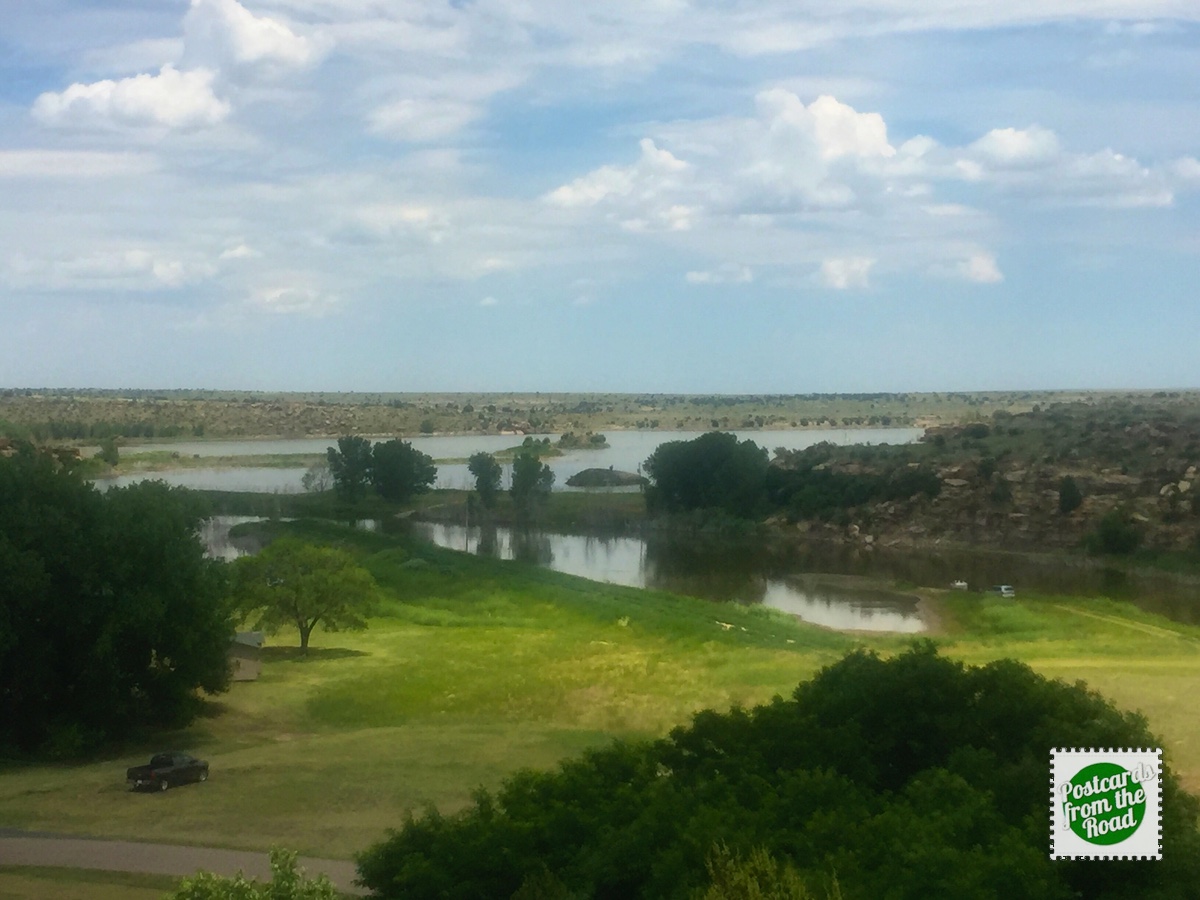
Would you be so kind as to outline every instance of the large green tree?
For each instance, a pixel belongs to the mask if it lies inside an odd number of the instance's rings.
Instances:
[[[331,631],[363,629],[374,606],[378,589],[370,573],[358,566],[351,555],[339,548],[313,545],[291,537],[283,537],[274,541],[257,555],[241,558],[235,562],[234,595],[238,609],[250,618],[254,626],[273,634],[285,626],[297,628],[302,653],[307,654],[311,634],[318,624]]]
[[[547,464],[542,463],[536,449],[522,448],[514,457],[510,493],[515,507],[520,514],[530,514],[541,500],[550,492],[555,479],[554,473]]]
[[[481,451],[471,455],[468,461],[468,470],[475,478],[475,489],[485,510],[493,508],[501,487],[502,468],[493,455],[486,452]]]
[[[201,708],[196,691],[217,692],[228,687],[228,646],[233,630],[222,564],[207,558],[195,532],[205,511],[192,493],[151,481],[102,493],[49,457],[27,446],[12,458],[0,458],[0,746],[70,756],[148,726],[177,726],[187,723]]]
[[[345,436],[338,439],[336,449],[332,447],[327,449],[327,458],[335,492],[339,499],[347,503],[355,503],[362,500],[370,483],[373,458],[372,447],[370,441],[360,436]]]
[[[1168,763],[1162,779],[1162,860],[1154,862],[1051,861],[1048,790],[1052,747],[1161,747],[1140,716],[1119,711],[1084,686],[1050,681],[1010,659],[972,668],[940,656],[929,642],[890,659],[858,651],[821,671],[791,696],[754,709],[703,713],[659,742],[618,743],[565,762],[555,772],[524,772],[510,778],[496,793],[478,792],[473,807],[450,818],[433,813],[414,819],[360,857],[362,881],[380,897],[410,900],[505,900],[542,872],[577,897],[691,900],[702,890],[742,880],[754,891],[770,886],[778,897],[800,894],[797,876],[819,896],[833,877],[844,900],[955,898],[961,900],[1181,900],[1200,896],[1200,804],[1182,790]],[[712,848],[726,847],[753,863],[741,875],[705,868]]]
[[[680,512],[701,509],[717,509],[742,518],[751,518],[761,511],[765,497],[768,462],[767,451],[748,440],[739,442],[735,435],[725,432],[710,432],[689,441],[672,441],[660,445],[646,461],[644,469],[652,481],[646,492],[648,505],[653,511]]]
[[[437,469],[433,459],[407,442],[395,439],[376,444],[373,449],[370,476],[376,492],[384,499],[391,502],[404,502],[419,494],[429,491],[436,480]]]

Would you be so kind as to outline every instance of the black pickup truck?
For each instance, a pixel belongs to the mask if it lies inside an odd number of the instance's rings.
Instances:
[[[146,789],[164,791],[172,786],[189,782],[202,782],[208,780],[209,766],[207,762],[182,753],[173,752],[154,755],[148,765],[132,767],[127,770],[126,778],[131,790]]]

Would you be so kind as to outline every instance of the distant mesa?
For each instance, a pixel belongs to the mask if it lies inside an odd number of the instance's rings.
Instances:
[[[608,468],[589,468],[578,473],[567,479],[566,484],[572,487],[613,487],[636,486],[645,483],[645,478],[634,473],[619,471]]]

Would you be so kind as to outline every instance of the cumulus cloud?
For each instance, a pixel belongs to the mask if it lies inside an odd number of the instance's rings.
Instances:
[[[184,20],[184,40],[186,57],[210,65],[263,63],[291,67],[308,65],[319,58],[321,50],[315,41],[296,33],[284,22],[278,19],[254,14],[236,0],[191,0],[191,6]]]
[[[665,192],[690,167],[667,150],[659,149],[653,140],[646,138],[639,142],[641,154],[637,162],[627,167],[611,165],[602,167],[551,192],[546,198],[552,204],[563,207],[585,207],[594,206],[609,198],[624,198],[645,199]]]
[[[844,290],[868,287],[871,270],[877,261],[873,257],[854,257],[832,258],[823,261],[820,270],[820,281],[827,287],[840,290]]]
[[[1026,166],[1044,164],[1053,161],[1062,151],[1055,132],[1035,125],[1023,130],[1011,127],[993,129],[970,145],[970,150],[997,166]]]
[[[173,129],[195,129],[217,124],[230,114],[230,105],[216,96],[212,89],[215,73],[207,69],[180,71],[167,64],[155,75],[143,74],[119,80],[105,80],[86,84],[77,82],[61,92],[45,92],[36,99],[32,111],[35,118],[47,125],[62,126],[82,125],[157,126]]]

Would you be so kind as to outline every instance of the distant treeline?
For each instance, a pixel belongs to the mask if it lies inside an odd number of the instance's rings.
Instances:
[[[937,496],[942,483],[931,467],[910,464],[906,456],[899,455],[869,470],[850,472],[826,467],[840,449],[826,442],[790,455],[786,466],[770,464],[766,450],[749,440],[739,442],[733,434],[713,431],[690,441],[667,442],[656,449],[644,466],[652,481],[646,492],[649,513],[688,513],[700,510],[718,511],[741,519],[753,519],[779,512],[798,519],[829,519],[841,511],[868,504],[908,498],[918,494]]]
[[[79,421],[49,421],[20,425],[0,419],[0,436],[21,440],[47,441],[76,440],[93,440],[98,441],[113,438],[155,438],[202,437],[205,433],[205,426],[199,423],[189,426],[156,423],[147,421],[119,422],[104,421],[87,423]]]

